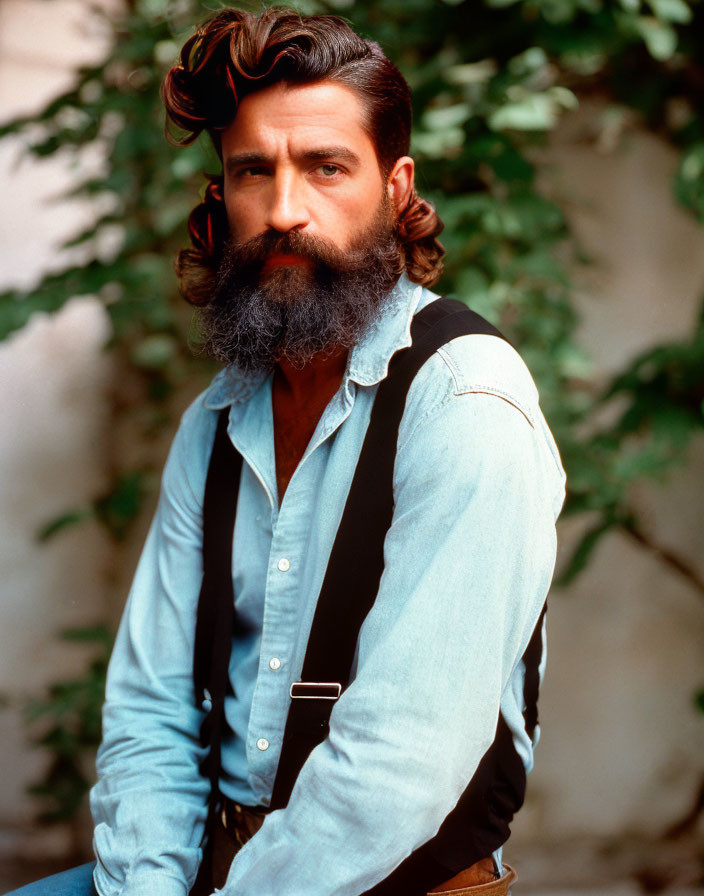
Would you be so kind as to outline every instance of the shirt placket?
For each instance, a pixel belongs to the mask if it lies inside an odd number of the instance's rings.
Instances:
[[[305,652],[305,644],[298,643],[302,616],[311,616],[317,595],[306,593],[304,562],[312,562],[306,555],[312,512],[318,490],[318,480],[324,473],[324,461],[320,455],[325,443],[351,413],[354,397],[353,391],[345,387],[341,389],[323,414],[312,440],[289,484],[280,509],[272,508],[272,533],[267,570],[262,631],[258,673],[252,701],[247,740],[247,756],[252,783],[263,802],[267,802],[273,786],[281,750],[290,699],[290,682],[299,679]]]

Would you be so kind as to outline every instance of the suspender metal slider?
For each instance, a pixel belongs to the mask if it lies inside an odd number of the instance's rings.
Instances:
[[[334,700],[338,699],[341,693],[342,687],[339,682],[309,682],[300,681],[291,683],[290,692],[291,699],[321,699]]]

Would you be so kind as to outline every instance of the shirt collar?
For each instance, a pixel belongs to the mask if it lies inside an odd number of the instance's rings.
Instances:
[[[230,405],[244,404],[259,388],[269,375],[265,372],[247,373],[234,365],[230,365],[217,374],[203,396],[203,404],[207,409],[219,410]]]
[[[404,272],[395,284],[377,320],[356,346],[351,350],[345,378],[363,386],[374,386],[386,377],[390,360],[395,353],[411,344],[410,326],[424,291],[422,286],[412,283]],[[245,403],[261,386],[268,376],[267,372],[246,373],[233,364],[218,373],[204,394],[203,403],[207,409],[219,410],[229,405]]]
[[[346,377],[363,386],[372,386],[382,381],[387,375],[390,360],[395,353],[411,344],[411,324],[424,288],[411,282],[405,272],[396,283],[378,319],[357,345],[351,350]]]

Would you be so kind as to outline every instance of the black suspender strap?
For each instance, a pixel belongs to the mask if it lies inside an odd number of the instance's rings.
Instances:
[[[221,763],[221,746],[225,696],[229,682],[228,668],[234,623],[234,598],[232,576],[232,548],[242,457],[232,444],[227,433],[229,410],[229,406],[220,412],[206,482],[203,507],[203,579],[199,599],[195,633],[194,670],[195,700],[208,712],[201,728],[201,742],[210,749],[201,766],[201,773],[211,781],[210,808],[214,810],[218,792]]]
[[[360,628],[375,599],[383,569],[383,545],[393,514],[393,475],[399,426],[404,410],[408,390],[417,372],[436,350],[456,337],[474,333],[502,336],[492,325],[458,301],[442,299],[432,303],[416,315],[411,326],[412,345],[396,354],[391,360],[388,376],[379,386],[365,439],[330,557],[313,620],[300,681],[292,686],[290,706],[271,804],[273,810],[286,805],[300,770],[313,748],[326,738],[332,706],[348,682]]]

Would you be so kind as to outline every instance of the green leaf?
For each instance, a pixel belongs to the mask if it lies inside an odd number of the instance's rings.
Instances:
[[[586,568],[596,548],[606,534],[618,524],[614,518],[607,517],[587,531],[577,545],[567,563],[565,568],[555,581],[555,584],[561,587],[565,587],[575,580],[578,575]]]
[[[461,147],[464,141],[464,132],[459,128],[446,128],[435,133],[414,132],[412,136],[411,145],[412,152],[424,155],[430,158],[444,158],[449,152],[453,152]]]
[[[131,356],[133,363],[139,367],[150,369],[162,369],[176,356],[177,346],[173,337],[165,334],[154,334],[147,337],[135,346]]]
[[[538,46],[532,46],[523,52],[513,57],[508,63],[508,71],[515,76],[524,77],[538,72],[546,67],[549,61],[547,54],[543,48]]]
[[[60,532],[61,532],[94,516],[92,509],[82,508],[63,513],[43,526],[36,535],[40,542],[44,542],[49,540]]]
[[[677,48],[678,40],[676,31],[672,26],[653,17],[640,16],[635,21],[635,28],[644,41],[649,52],[653,58],[659,61],[669,60],[674,54]]]
[[[430,130],[453,128],[466,122],[471,114],[471,109],[467,103],[458,103],[450,106],[431,108],[425,111],[422,121],[424,127]]]
[[[647,0],[656,16],[662,20],[678,24],[689,24],[692,20],[692,10],[685,0]]]
[[[452,84],[465,85],[484,84],[497,73],[498,69],[496,61],[492,59],[485,59],[475,63],[455,65],[448,68],[445,73],[446,80]]]
[[[565,88],[555,87],[541,93],[529,94],[516,101],[504,104],[489,116],[488,121],[490,127],[496,130],[512,129],[529,131],[540,130],[548,130],[555,126],[560,112],[565,109],[575,109],[578,103],[577,99],[573,93]]]
[[[86,626],[78,628],[68,628],[61,631],[61,638],[66,641],[73,643],[84,643],[97,644],[104,647],[109,651],[112,645],[113,637],[109,628],[103,624],[92,626]]]
[[[675,196],[682,204],[696,215],[700,222],[704,225],[704,142],[697,142],[686,150],[682,157],[679,168],[675,176],[674,187]]]
[[[116,539],[121,540],[125,537],[130,524],[136,517],[140,509],[145,493],[145,474],[141,471],[132,471],[121,474],[111,492],[99,499],[95,503],[96,514]]]

